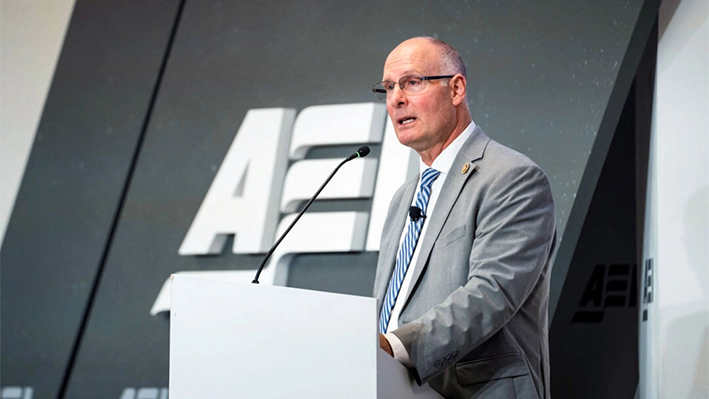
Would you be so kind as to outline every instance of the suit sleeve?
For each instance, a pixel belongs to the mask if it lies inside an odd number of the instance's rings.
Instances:
[[[414,364],[419,382],[425,382],[478,346],[502,328],[525,302],[539,280],[551,250],[555,227],[553,199],[547,178],[537,165],[526,164],[502,171],[485,187],[482,201],[470,213],[475,220],[473,224],[475,230],[469,258],[468,282],[450,294],[444,302],[431,308],[420,317],[393,332],[404,344]]]

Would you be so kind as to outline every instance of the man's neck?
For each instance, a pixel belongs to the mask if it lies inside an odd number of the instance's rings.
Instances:
[[[439,144],[418,153],[421,159],[426,165],[431,166],[435,160],[455,139],[459,137],[472,121],[471,115],[467,114],[460,118],[458,118],[458,122],[445,142]]]

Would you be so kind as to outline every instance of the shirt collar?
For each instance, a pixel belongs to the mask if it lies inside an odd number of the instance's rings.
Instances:
[[[444,175],[448,173],[454,161],[456,156],[463,145],[471,135],[476,126],[475,122],[471,120],[471,122],[457,138],[437,156],[430,167],[435,169],[439,171]],[[430,168],[421,159],[419,162],[420,176],[426,169]]]

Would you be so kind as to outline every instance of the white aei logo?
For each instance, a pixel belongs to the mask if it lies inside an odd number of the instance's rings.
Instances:
[[[347,154],[335,159],[304,159],[310,149],[320,146],[373,144],[382,143],[380,159],[358,159],[344,165],[317,199],[350,199],[373,198],[370,213],[350,211],[306,213],[273,254],[260,277],[261,284],[286,285],[291,258],[297,253],[378,251],[381,231],[389,201],[398,187],[417,170],[417,155],[400,144],[387,117],[385,105],[377,103],[356,104],[308,106],[296,117],[295,110],[280,108],[249,110],[196,215],[179,249],[179,254],[186,256],[222,253],[228,236],[234,235],[232,252],[236,254],[264,254],[292,221],[299,206],[310,198],[335,167]],[[252,282],[255,271],[208,271],[182,272],[231,281]],[[169,310],[170,277],[168,277],[151,310],[152,315]],[[279,223],[280,212],[287,214]],[[289,160],[296,161],[288,168]]]

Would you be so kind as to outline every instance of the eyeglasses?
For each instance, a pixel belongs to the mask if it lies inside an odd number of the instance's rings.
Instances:
[[[403,90],[407,95],[415,95],[421,93],[427,86],[427,82],[430,80],[444,79],[453,77],[456,75],[442,75],[440,76],[425,76],[421,77],[415,76],[406,76],[401,78],[398,82],[388,81],[383,81],[374,85],[372,89],[377,100],[382,101],[386,101],[387,97],[392,94],[397,83],[402,91]]]

